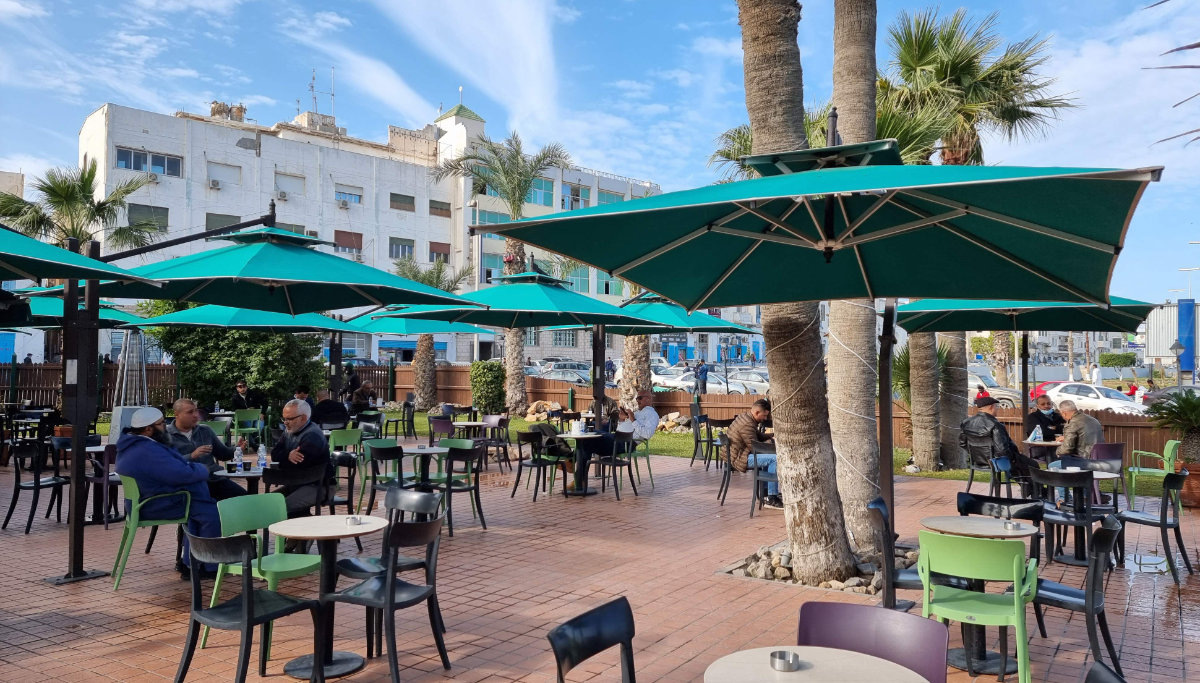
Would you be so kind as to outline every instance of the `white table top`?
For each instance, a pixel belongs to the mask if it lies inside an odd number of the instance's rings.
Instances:
[[[1022,442],[1028,445],[1049,447],[1061,445],[1061,442],[1055,441],[1034,441],[1026,440]]]
[[[85,449],[86,452],[91,453],[102,453],[106,449],[107,445],[100,445],[96,446],[87,446]]]
[[[379,517],[359,515],[360,525],[346,525],[347,515],[320,515],[283,520],[272,524],[268,528],[270,533],[287,538],[306,540],[326,540],[358,537],[379,531],[387,526],[387,520]]]
[[[567,439],[571,439],[574,440],[596,438],[603,436],[601,433],[587,433],[577,434],[569,432],[563,432],[557,436]]]
[[[414,453],[418,454],[423,453],[437,455],[443,455],[448,453],[450,449],[448,447],[432,446],[418,446],[406,452],[411,454]]]
[[[453,421],[454,426],[459,427],[481,427],[486,426],[486,423],[481,421]]]
[[[777,646],[745,650],[726,655],[711,664],[705,672],[703,681],[710,683],[819,682],[846,683],[923,683],[925,679],[910,669],[877,657],[841,649],[805,646]],[[771,668],[770,653],[779,650],[786,650],[798,653],[803,661],[802,669],[794,672],[780,672]]]
[[[238,472],[228,472],[227,470],[221,469],[214,473],[216,476],[228,478],[241,478],[245,479],[252,478],[258,478],[262,476],[264,470],[258,469],[245,470]]]
[[[1057,471],[1068,473],[1076,473],[1084,471],[1091,471],[1094,480],[1108,480],[1120,478],[1120,474],[1113,472],[1090,470],[1083,468],[1075,468],[1073,469],[1063,468]]]
[[[921,524],[928,529],[942,533],[981,538],[997,538],[997,539],[1030,537],[1038,533],[1039,528],[1026,520],[1008,520],[990,517],[974,516],[934,516],[921,519]],[[1003,524],[1007,521],[1013,521],[1021,526],[1017,529],[1006,529]]]

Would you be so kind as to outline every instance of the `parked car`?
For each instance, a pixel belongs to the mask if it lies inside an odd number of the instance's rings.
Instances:
[[[343,358],[342,361],[343,366],[348,365],[352,365],[357,367],[368,366],[372,367],[380,365],[376,361],[368,358],[363,358],[351,357],[349,358]]]
[[[568,382],[583,387],[591,387],[592,385],[589,375],[578,370],[562,369],[560,370],[551,370],[538,375],[539,378],[544,379],[563,381]],[[605,382],[605,388],[617,388],[616,384],[612,382]]]
[[[529,376],[537,376],[544,372],[543,368],[537,365],[527,365],[523,367],[524,375]]]
[[[591,364],[578,361],[563,360],[565,361],[556,361],[544,367],[546,371],[565,370],[574,370],[590,374]]]
[[[652,375],[657,370],[667,369],[668,365],[663,357],[653,356],[650,359],[650,363]],[[620,382],[623,376],[623,359],[615,359],[616,369],[614,376],[615,381]]]
[[[759,394],[767,394],[769,390],[769,378],[765,369],[759,369],[757,370],[740,370],[729,373],[729,380],[739,382],[752,389]],[[725,373],[720,373],[723,378]],[[710,374],[710,378],[714,375]]]
[[[1031,400],[1035,400],[1040,396],[1047,393],[1050,388],[1055,385],[1065,383],[1067,380],[1059,380],[1055,381],[1050,381],[1042,382],[1029,391]]]
[[[1143,404],[1147,406],[1151,405],[1177,392],[1190,390],[1200,394],[1200,385],[1189,384],[1180,386],[1176,385],[1167,386],[1159,389],[1153,392],[1146,393],[1143,397]]]
[[[652,385],[666,388],[669,390],[684,390],[686,389],[679,379],[686,373],[683,368],[663,367],[659,367],[651,366],[651,377]]]
[[[1109,410],[1120,413],[1142,414],[1146,412],[1146,406],[1135,402],[1133,398],[1108,387],[1090,385],[1077,382],[1064,382],[1053,386],[1047,391],[1047,395],[1056,403],[1065,400],[1072,400],[1081,410]]]
[[[707,380],[707,392],[714,394],[720,393],[741,394],[752,394],[757,393],[741,382],[730,380],[727,392],[724,376],[711,371]],[[675,378],[675,383],[678,388],[695,394],[695,375],[692,371]]]
[[[978,391],[977,386],[983,385],[990,396],[998,400],[1001,407],[1008,408],[1016,407],[1021,405],[1021,391],[1001,386],[988,374],[969,372],[968,377],[967,394],[969,404],[973,402]]]
[[[539,364],[545,367],[557,362],[564,362],[572,360],[566,357],[551,357],[546,357],[540,360]]]

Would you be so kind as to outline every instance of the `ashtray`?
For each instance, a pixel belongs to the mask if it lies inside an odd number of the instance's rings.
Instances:
[[[1020,522],[1010,521],[1004,521],[1004,528],[1007,530],[1019,530],[1022,528]]]
[[[798,671],[801,667],[801,663],[800,654],[786,650],[779,650],[770,652],[771,667],[775,670],[783,672],[791,672]]]
[[[361,521],[358,516],[352,515],[346,516],[345,522],[347,526],[353,526],[361,524]]]

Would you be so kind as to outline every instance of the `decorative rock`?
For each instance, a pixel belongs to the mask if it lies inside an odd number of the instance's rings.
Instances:
[[[832,587],[831,582],[827,581],[822,581],[818,586],[819,588],[828,589]]]
[[[904,554],[905,559],[916,561],[919,556],[919,551],[909,551]]]
[[[865,584],[864,580],[860,577],[851,577],[844,582],[844,585],[849,588],[864,586]]]
[[[781,556],[779,554],[773,553],[770,560],[772,568],[778,568],[781,566],[782,560]]]
[[[867,590],[867,594],[872,595],[873,595],[877,594],[879,589],[878,589],[874,586],[868,586],[866,590]]]
[[[871,587],[878,589],[882,589],[883,585],[883,576],[882,572],[876,572],[871,582]]]
[[[828,582],[829,584],[829,588],[836,590],[843,590],[846,586],[846,584],[840,581],[832,580]]]
[[[789,569],[781,567],[776,567],[773,571],[773,575],[776,580],[783,580],[791,578],[791,573]]]
[[[732,576],[746,576],[747,574],[745,568],[739,568],[732,571]]]
[[[854,587],[849,587],[845,589],[846,592],[850,592],[858,594],[867,594],[867,588],[862,586],[856,586]]]
[[[876,570],[876,566],[872,563],[868,563],[864,562],[857,565],[857,569],[861,575],[872,575]]]
[[[688,416],[681,415],[673,420],[681,427],[689,427],[691,424],[691,418]]]
[[[767,579],[772,578],[772,569],[769,563],[761,561],[755,566],[754,575],[756,578]]]
[[[906,473],[915,474],[919,473],[922,470],[918,466],[914,465],[908,465],[903,468]]]
[[[677,421],[681,414],[680,412],[677,411],[666,414],[666,419],[669,421]]]

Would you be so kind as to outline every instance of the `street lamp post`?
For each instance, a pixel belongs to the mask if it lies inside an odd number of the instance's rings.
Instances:
[[[1185,348],[1177,338],[1169,348],[1170,351],[1176,356],[1177,364],[1177,386],[1182,387],[1182,379],[1181,358]]]

